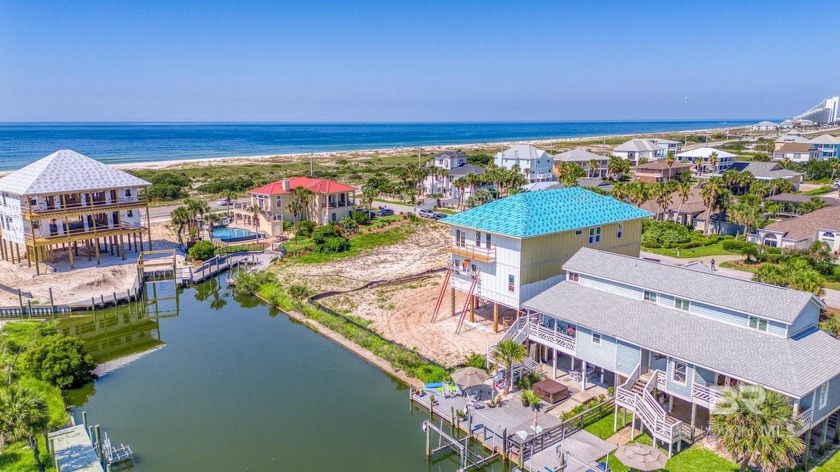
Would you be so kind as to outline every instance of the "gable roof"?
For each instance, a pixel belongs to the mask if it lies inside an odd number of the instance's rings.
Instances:
[[[355,191],[354,187],[327,179],[320,179],[305,177],[293,177],[288,179],[290,190],[283,190],[283,180],[279,180],[248,191],[250,193],[262,195],[270,195],[287,194],[297,187],[303,187],[308,189],[317,194],[326,194],[340,192],[348,192]]]
[[[606,156],[600,155],[581,148],[577,148],[572,150],[555,155],[555,161],[570,162],[582,162],[587,163],[592,160],[603,161],[610,159]]]
[[[464,164],[464,165],[453,168],[448,171],[450,175],[456,176],[474,174],[484,174],[485,170],[483,167],[470,164]]]
[[[813,303],[824,306],[822,302],[812,294],[787,288],[738,279],[722,275],[705,273],[689,270],[679,266],[669,265],[592,249],[584,247],[571,257],[563,267],[564,270],[586,274],[635,286],[642,286],[653,291],[669,294],[679,297],[787,323],[793,322],[808,304]]]
[[[553,156],[549,154],[545,151],[529,144],[516,144],[500,152],[495,154],[494,159],[520,159],[524,160],[529,159],[541,159],[545,157],[549,159],[553,159]]]
[[[791,132],[781,136],[775,140],[775,143],[807,143],[810,141],[805,137],[796,132]]]
[[[840,342],[824,332],[814,329],[792,338],[785,338],[731,325],[683,312],[677,309],[615,294],[567,281],[562,281],[523,303],[524,308],[561,318],[570,322],[651,350],[771,388],[793,396],[801,398],[840,373]],[[681,272],[697,278],[720,277],[714,273],[688,268],[678,268]],[[721,300],[726,300],[727,295],[720,295]]]
[[[815,144],[840,144],[840,137],[833,136],[828,134],[824,134],[810,140],[810,143]]]
[[[467,157],[465,153],[456,149],[455,151],[446,151],[437,153],[432,157],[436,159],[439,158],[462,159],[466,159]]]
[[[676,154],[676,157],[681,158],[698,158],[709,159],[712,153],[717,153],[717,156],[722,159],[728,159],[737,157],[735,154],[709,147],[700,147],[702,148],[693,149]]]
[[[791,143],[786,143],[781,146],[775,153],[799,153],[815,151],[814,145],[809,142],[805,142],[801,143],[797,142]]]
[[[785,169],[777,162],[759,162],[753,161],[749,162],[737,161],[730,166],[728,170],[735,170],[739,172],[750,172],[755,178],[764,179],[782,178],[798,176],[802,176],[801,173]]]
[[[71,150],[59,150],[0,179],[0,191],[21,195],[33,195],[69,192],[101,190],[119,188],[140,188],[150,186],[149,182]]]
[[[631,152],[652,151],[656,152],[665,150],[665,148],[656,144],[649,140],[643,139],[633,139],[615,147],[613,151],[626,152]]]
[[[456,226],[466,227],[517,238],[525,238],[539,236],[606,224],[649,217],[650,213],[610,197],[601,195],[578,187],[532,192],[523,192],[476,207],[444,218],[442,222]]]
[[[818,229],[840,231],[840,206],[829,206],[800,216],[786,220],[775,222],[761,229],[764,231],[771,231],[784,233],[784,238],[795,241],[801,241],[806,239],[815,237]]]

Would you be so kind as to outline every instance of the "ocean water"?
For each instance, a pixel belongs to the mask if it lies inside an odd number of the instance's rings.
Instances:
[[[492,142],[623,134],[650,133],[741,126],[760,120],[732,121],[632,121],[476,123],[0,123],[0,171],[14,170],[60,149],[71,149],[107,163],[124,163],[219,157],[319,152]]]

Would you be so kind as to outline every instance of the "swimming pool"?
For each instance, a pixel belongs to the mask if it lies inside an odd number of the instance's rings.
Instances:
[[[220,239],[224,242],[235,242],[256,239],[260,236],[259,234],[249,230],[240,228],[233,228],[225,226],[214,226],[212,233],[213,239]]]

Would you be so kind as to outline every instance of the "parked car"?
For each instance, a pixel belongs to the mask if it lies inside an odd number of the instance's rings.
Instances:
[[[835,189],[839,189],[840,191],[840,179],[836,179],[833,184],[833,188]]]
[[[417,212],[418,216],[425,218],[434,218],[435,212],[431,211],[433,210],[422,208],[424,209],[419,209]]]
[[[433,219],[438,220],[448,217],[449,215],[445,213],[439,212],[435,212],[432,217]]]
[[[383,208],[376,212],[376,216],[381,217],[386,216],[390,216],[394,214],[394,210],[387,208]]]

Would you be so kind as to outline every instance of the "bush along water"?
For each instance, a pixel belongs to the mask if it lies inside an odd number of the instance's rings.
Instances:
[[[281,287],[275,275],[267,271],[258,271],[251,273],[241,273],[233,280],[236,292],[255,295],[282,310],[288,312],[294,312],[317,322],[376,355],[390,364],[392,368],[403,371],[408,375],[425,383],[442,381],[448,378],[451,372],[445,368],[427,360],[414,350],[385,339],[374,332],[341,315],[325,311],[311,305],[295,297],[302,295],[297,288],[293,296]]]

